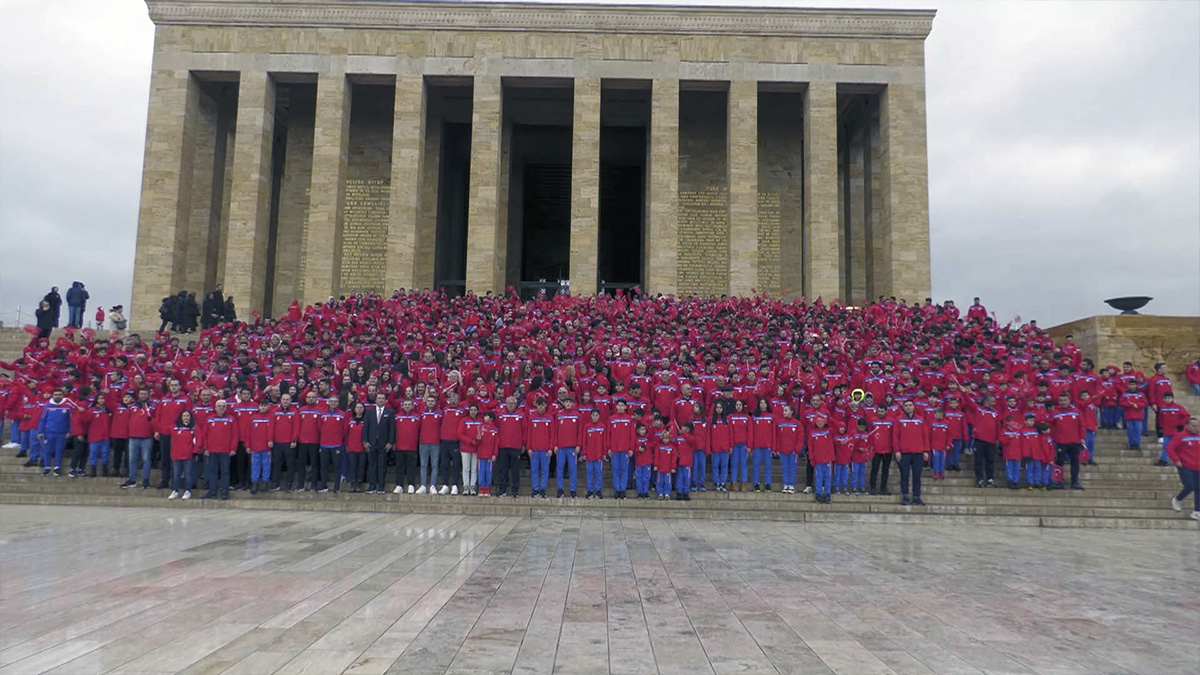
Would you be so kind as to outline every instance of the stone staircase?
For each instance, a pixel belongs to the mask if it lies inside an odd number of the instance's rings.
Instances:
[[[1158,445],[1148,438],[1143,454],[1125,448],[1123,432],[1104,431],[1097,440],[1099,466],[1085,467],[1081,477],[1086,491],[1009,490],[1003,486],[1003,467],[997,466],[998,489],[975,488],[969,456],[963,463],[964,471],[934,482],[926,473],[923,484],[927,507],[906,507],[899,504],[897,473],[894,466],[890,486],[894,496],[834,495],[832,505],[815,504],[810,495],[784,495],[777,492],[782,484],[775,462],[774,494],[694,492],[692,502],[624,500],[548,499],[445,496],[285,493],[264,493],[251,497],[247,492],[231,492],[229,501],[165,499],[165,491],[138,488],[119,490],[120,478],[79,479],[42,477],[36,468],[24,468],[8,449],[0,460],[0,504],[59,504],[109,506],[156,506],[175,509],[226,508],[489,515],[532,517],[564,516],[759,519],[819,523],[902,523],[1115,528],[1200,529],[1200,524],[1187,518],[1190,504],[1181,515],[1171,510],[1169,500],[1180,489],[1174,468],[1153,467]],[[528,473],[522,477],[523,491],[529,491]],[[581,465],[579,495],[585,494]],[[556,482],[551,478],[551,496]]]

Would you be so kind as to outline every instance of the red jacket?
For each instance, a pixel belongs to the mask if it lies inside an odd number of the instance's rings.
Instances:
[[[873,450],[875,454],[890,454],[894,447],[894,420],[888,415],[881,416],[876,413],[872,413],[867,417],[871,425],[870,436]]]
[[[322,448],[344,447],[348,426],[348,418],[343,412],[326,412],[321,415],[319,426],[319,443]]]
[[[999,442],[1000,424],[1000,416],[996,411],[978,406],[971,411],[970,418],[973,430],[973,435],[975,439],[995,444]]]
[[[871,440],[869,438],[869,433],[865,432],[860,433],[856,432],[853,436],[853,447],[851,457],[851,463],[865,463],[871,460],[874,453]]]
[[[360,453],[365,452],[365,448],[363,438],[363,420],[350,418],[347,423],[346,451],[354,453]]]
[[[1137,420],[1143,418],[1143,410],[1149,406],[1146,396],[1139,392],[1130,393],[1126,392],[1121,395],[1119,399],[1119,406],[1124,409],[1123,419],[1128,420]]]
[[[86,413],[88,420],[87,426],[88,434],[88,442],[100,442],[110,440],[111,434],[111,429],[112,413],[105,408],[101,407],[92,407]]]
[[[583,437],[581,446],[582,450],[582,455],[585,461],[600,461],[605,457],[607,449],[606,445],[607,427],[602,423],[601,422],[589,423],[583,430]]]
[[[1167,455],[1172,462],[1194,471],[1200,471],[1200,436],[1187,433],[1181,433],[1172,437],[1171,443],[1167,446]]]
[[[775,450],[781,454],[789,455],[795,453],[800,449],[802,441],[803,430],[798,420],[791,418],[782,418],[778,421],[775,437]]]
[[[482,436],[477,448],[477,457],[479,461],[492,460],[498,455],[500,435],[500,430],[495,424],[484,422],[481,432]]]
[[[166,396],[157,402],[154,429],[156,433],[167,434],[171,433],[175,426],[181,413],[185,410],[190,410],[191,401],[181,394],[175,397]]]
[[[274,442],[275,432],[275,417],[269,413],[261,414],[255,413],[248,421],[248,438],[243,440],[249,452],[263,452],[271,449],[270,443]]]
[[[766,413],[754,416],[752,419],[752,442],[750,447],[755,448],[775,448],[776,440],[775,436],[776,430],[776,420],[774,414]]]
[[[614,453],[623,452],[628,453],[634,451],[636,438],[635,423],[628,414],[615,414],[608,419],[605,446],[607,450]]]
[[[555,428],[555,420],[549,411],[541,414],[535,411],[530,413],[525,422],[525,437],[527,448],[531,451],[551,451],[556,447],[554,434]]]
[[[1021,458],[1027,458],[1040,461],[1041,451],[1041,442],[1040,438],[1041,434],[1035,429],[1026,427],[1021,430],[1020,452]]]
[[[418,414],[400,412],[395,417],[395,432],[396,436],[395,447],[396,451],[416,451],[418,447],[421,424],[421,418]]]
[[[751,439],[751,418],[745,413],[734,413],[727,416],[730,429],[731,441],[733,445],[748,445]]]
[[[555,418],[554,425],[554,440],[556,448],[578,448],[581,444],[585,424],[580,415],[575,409],[560,412]]]
[[[710,429],[709,452],[730,452],[732,447],[732,434],[731,425],[727,422],[718,420],[710,425]]]
[[[1022,458],[1023,450],[1023,441],[1022,430],[1019,426],[1018,428],[1006,428],[1001,434],[1000,443],[1003,460],[1018,460]]]
[[[274,426],[273,442],[289,444],[298,442],[300,427],[300,414],[298,408],[290,405],[287,410],[279,408],[273,412]]]
[[[481,417],[472,418],[468,417],[463,417],[459,423],[459,430],[457,435],[457,439],[460,444],[460,451],[467,453],[476,453],[478,444],[480,442],[483,428],[483,421]]]
[[[1174,436],[1180,434],[1190,415],[1186,408],[1177,404],[1172,404],[1168,405],[1164,404],[1158,408],[1157,417],[1158,423],[1163,432],[1164,436]]]
[[[194,427],[174,426],[170,433],[171,442],[170,449],[170,459],[181,461],[190,459],[198,452],[197,441],[197,433]]]
[[[211,453],[226,454],[234,452],[239,441],[237,421],[227,414],[223,416],[213,416],[200,431],[201,448]]]
[[[669,442],[662,442],[661,440],[655,445],[654,458],[654,467],[660,474],[672,472],[676,468],[677,452],[673,444]]]
[[[441,428],[442,412],[435,410],[426,410],[420,413],[420,424],[418,436],[418,440],[419,444],[436,445],[441,441]]]
[[[1057,407],[1052,411],[1051,426],[1051,433],[1053,441],[1058,444],[1082,444],[1085,439],[1085,431],[1082,414],[1077,409]]]
[[[635,441],[634,462],[634,466],[649,466],[653,464],[655,452],[654,449],[655,445],[648,436],[638,436]]]
[[[847,434],[834,435],[835,463],[840,465],[849,464],[852,458],[854,446],[854,436]]]
[[[923,418],[901,416],[895,420],[893,431],[893,444],[894,452],[905,453],[922,453],[927,452],[931,449],[928,426]]]
[[[111,419],[110,432],[111,439],[129,439],[130,418],[129,416],[130,408],[123,405],[119,405],[113,410]]]
[[[154,408],[148,405],[144,405],[136,403],[129,409],[128,416],[128,428],[129,438],[143,439],[152,438],[155,431],[154,424]]]
[[[810,430],[808,436],[808,443],[809,463],[815,465],[834,462],[836,456],[833,432],[829,427],[821,427]]]
[[[459,408],[446,407],[441,413],[440,440],[453,441],[457,441],[459,437],[460,422],[466,417],[465,411]]]
[[[935,419],[929,422],[929,446],[931,450],[946,452],[950,447],[951,440],[950,435],[950,425],[944,418],[940,420]]]
[[[696,447],[694,434],[688,433],[678,433],[674,440],[677,455],[676,457],[677,467],[692,467]]]
[[[323,412],[318,405],[300,407],[298,418],[299,416],[297,439],[298,443],[311,444],[318,444],[320,440],[320,419]]]

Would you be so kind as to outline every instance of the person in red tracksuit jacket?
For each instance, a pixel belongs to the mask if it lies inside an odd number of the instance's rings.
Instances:
[[[781,457],[783,486],[782,491],[786,494],[795,494],[799,455],[802,449],[804,432],[801,422],[796,418],[793,407],[785,403],[780,408],[780,418],[777,424],[776,435],[776,447]]]
[[[627,403],[622,399],[618,399],[615,412],[608,418],[605,444],[610,460],[614,499],[623,500],[631,478],[629,467],[635,449],[636,431],[636,423],[627,412]]]
[[[496,423],[496,412],[488,411],[483,414],[484,422],[477,450],[479,485],[480,496],[491,496],[492,468],[499,449],[500,431]]]
[[[1177,511],[1182,511],[1182,502],[1190,493],[1193,497],[1193,509],[1189,517],[1195,520],[1200,520],[1200,418],[1192,417],[1187,420],[1182,431],[1173,436],[1167,450],[1170,462],[1176,466],[1183,489],[1171,500],[1172,508]]]
[[[249,437],[245,443],[251,459],[250,479],[250,494],[257,494],[260,489],[264,490],[268,489],[271,476],[272,449],[276,435],[275,418],[270,409],[270,402],[265,397],[258,402],[258,411],[248,419]]]
[[[696,449],[696,439],[693,422],[685,422],[679,426],[673,440],[676,451],[675,486],[677,500],[690,501],[691,481],[691,471],[694,461]]]
[[[968,419],[971,425],[973,438],[975,442],[974,470],[977,487],[994,487],[994,465],[1001,427],[1000,415],[995,409],[995,397],[987,393],[978,404],[971,403],[968,413]]]
[[[1072,490],[1083,490],[1082,486],[1079,482],[1079,457],[1085,441],[1085,429],[1083,415],[1072,404],[1069,393],[1064,392],[1057,397],[1057,407],[1053,410],[1051,419],[1052,435],[1058,452],[1057,463],[1061,466],[1069,459],[1071,467],[1070,486]]]
[[[395,432],[396,438],[395,447],[398,482],[407,481],[409,488],[421,489],[425,487],[419,475],[419,449],[421,425],[421,416],[417,413],[412,399],[405,399],[400,406],[400,411],[395,417]],[[368,490],[376,489],[368,480]]]
[[[776,442],[775,438],[777,421],[775,416],[770,409],[770,403],[768,399],[763,398],[758,400],[756,411],[751,423],[752,473],[755,492],[760,492],[760,487],[764,485],[767,492],[771,492],[772,469],[772,456]],[[763,478],[760,484],[760,474]]]
[[[836,458],[836,450],[833,431],[828,426],[828,417],[823,414],[818,414],[811,417],[812,426],[808,431],[807,437],[808,457],[813,467],[814,479],[814,501],[818,503],[830,503],[832,486],[832,465]]]
[[[461,458],[462,471],[463,494],[469,496],[478,494],[478,445],[482,438],[483,421],[478,404],[472,403],[467,406],[467,414],[459,423],[458,439]]]
[[[912,401],[904,401],[901,405],[902,414],[896,418],[893,428],[893,444],[896,460],[900,466],[900,474],[902,498],[901,505],[909,505],[909,486],[911,480],[912,492],[912,504],[919,506],[925,505],[921,498],[921,476],[925,462],[929,457],[930,441],[928,424],[924,418],[917,415]]]
[[[293,405],[290,394],[285,393],[281,395],[279,405],[272,413],[274,420],[274,435],[272,449],[272,474],[271,491],[291,490],[294,480],[298,475],[297,449],[299,441],[300,419],[299,407]]]
[[[110,430],[110,442],[112,462],[111,475],[118,476],[122,475],[122,467],[128,469],[129,427],[129,411],[135,400],[134,395],[130,392],[126,392],[122,395],[120,403],[113,408]]]
[[[362,492],[362,484],[365,473],[366,461],[366,450],[363,438],[363,428],[366,409],[363,403],[360,401],[355,403],[354,407],[347,421],[346,453],[348,466],[347,473],[351,486],[351,493]],[[412,449],[415,453],[415,442]]]
[[[141,388],[137,395],[137,399],[130,408],[128,412],[129,456],[129,479],[120,487],[131,488],[137,485],[137,477],[140,466],[142,472],[142,485],[144,489],[150,487],[151,463],[153,448],[155,409],[149,398],[149,391]]]
[[[92,407],[87,410],[88,423],[87,424],[89,449],[88,461],[90,468],[90,476],[94,478],[97,474],[97,464],[101,467],[103,476],[108,477],[108,468],[112,414],[106,406],[105,394],[99,393]]]
[[[183,393],[178,379],[172,378],[168,380],[168,393],[157,402],[155,411],[154,434],[153,438],[158,442],[161,474],[158,489],[168,489],[172,481],[172,465],[170,447],[171,432],[182,411],[191,409],[191,402]]]
[[[341,461],[348,430],[348,420],[346,415],[338,409],[338,397],[332,396],[327,399],[328,410],[321,415],[319,424],[320,430],[320,460],[318,464],[318,476],[313,483],[313,491],[326,494],[329,490],[328,485],[332,476],[334,494],[339,491],[342,476]]]
[[[237,397],[231,404],[231,414],[237,420],[239,427],[239,446],[231,460],[231,489],[239,490],[250,489],[250,457],[248,445],[249,439],[249,420],[258,412],[259,406],[253,401],[251,390],[243,386],[237,393]]]
[[[460,406],[458,392],[451,390],[446,395],[446,404],[442,408],[442,412],[439,440],[438,482],[442,485],[439,494],[457,495],[461,489],[462,459],[458,434],[461,421],[466,413]]]
[[[662,429],[655,445],[653,465],[658,475],[656,491],[660,501],[670,499],[672,472],[676,469],[677,453],[670,430]]]
[[[173,468],[173,479],[172,492],[168,495],[168,499],[175,499],[181,497],[189,500],[191,496],[190,488],[192,481],[192,465],[197,446],[197,431],[191,411],[185,409],[181,413],[171,432],[172,437],[170,445]]]
[[[718,401],[713,404],[714,415],[709,428],[709,451],[711,459],[714,488],[717,492],[728,492],[727,481],[729,474],[729,460],[732,447],[732,432],[723,402]]]
[[[530,454],[531,470],[532,496],[544,498],[549,476],[549,459],[555,448],[555,420],[553,415],[549,412],[545,398],[538,398],[535,403],[535,410],[529,413],[525,420],[526,426],[524,435],[527,448]]]
[[[874,411],[867,411],[866,418],[871,426],[869,437],[874,452],[872,459],[869,477],[869,494],[874,495],[890,495],[888,488],[888,479],[894,450],[893,441],[894,418],[885,404],[881,402]],[[878,490],[876,481],[877,475],[879,477]]]
[[[223,500],[228,499],[230,458],[238,446],[239,438],[237,421],[229,413],[227,400],[217,400],[214,405],[214,414],[200,431],[201,445],[205,457],[207,490],[201,499],[209,499],[219,497]]]
[[[645,424],[638,421],[635,427],[635,448],[634,453],[635,475],[635,488],[638,499],[649,499],[650,479],[650,469],[654,462],[656,439],[651,437]]]
[[[319,462],[320,426],[320,419],[323,412],[318,402],[317,392],[309,390],[305,396],[305,405],[298,410],[297,453],[297,460],[296,464],[298,471],[293,489],[304,492],[309,481],[308,474],[312,473],[315,479]]]
[[[599,409],[593,408],[589,414],[589,421],[583,429],[580,453],[585,463],[585,473],[587,492],[586,499],[602,499],[602,486],[603,462],[607,454],[606,442],[609,428],[601,421],[601,413]]]
[[[510,494],[514,498],[518,497],[521,471],[521,455],[525,450],[525,434],[526,424],[524,412],[518,408],[517,396],[510,396],[505,397],[504,406],[497,414],[495,423],[498,429],[498,448],[493,467],[493,480],[496,496],[505,496]]]
[[[431,394],[426,397],[424,409],[420,413],[420,423],[418,435],[418,443],[420,484],[415,494],[438,494],[436,482],[439,472],[440,450],[440,441],[442,414],[437,408],[437,397]]]
[[[580,446],[585,424],[578,411],[574,409],[573,399],[567,398],[562,401],[563,409],[555,416],[554,431],[556,464],[557,498],[564,498],[564,478],[569,475],[570,498],[576,498],[578,463],[576,453]]]

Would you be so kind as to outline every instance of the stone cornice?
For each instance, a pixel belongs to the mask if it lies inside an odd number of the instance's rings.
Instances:
[[[524,31],[586,33],[708,35],[799,37],[843,37],[889,39],[923,39],[931,32],[934,10],[841,10],[735,7],[509,3],[505,2],[456,2],[361,0],[146,0],[151,18],[156,25],[257,26],[493,31]]]

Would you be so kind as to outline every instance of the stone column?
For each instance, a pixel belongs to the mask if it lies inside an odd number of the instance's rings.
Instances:
[[[273,143],[275,98],[275,83],[268,73],[260,71],[243,71],[240,76],[237,117],[234,147],[231,204],[223,274],[224,291],[227,297],[232,296],[240,319],[248,322],[252,312],[263,312],[267,273],[270,201],[272,183],[271,166]]]
[[[411,288],[417,285],[415,260],[420,198],[424,156],[423,145],[426,122],[426,109],[424,77],[419,75],[398,75],[396,79],[394,111],[389,214],[385,290],[390,291],[402,287]]]
[[[199,99],[198,85],[187,70],[156,70],[152,72],[138,224],[130,317],[131,327],[157,327],[159,322],[157,312],[162,297],[178,292],[186,274],[188,224],[191,216],[191,189]]]
[[[414,271],[413,287],[433,289],[434,281],[439,185],[442,123],[436,100],[427,99],[425,104],[426,126],[422,154],[418,223],[415,238]]]
[[[572,215],[569,266],[570,289],[573,295],[594,295],[598,289],[600,151],[600,132],[601,82],[598,78],[575,78],[574,83],[571,196],[571,209]]]
[[[467,290],[480,294],[487,291],[504,292],[505,256],[507,232],[501,230],[499,215],[499,180],[502,108],[502,83],[499,76],[476,76],[473,90],[470,189],[468,209],[466,280]]]
[[[676,293],[678,273],[679,111],[679,81],[672,79],[660,79],[652,83],[649,158],[647,165],[647,220],[645,241],[646,253],[644,284],[646,293]]]
[[[868,299],[867,274],[867,260],[869,253],[866,222],[867,206],[869,195],[865,190],[869,184],[865,174],[869,153],[868,127],[869,122],[865,117],[860,119],[857,129],[850,140],[849,153],[849,209],[850,223],[846,233],[849,265],[847,297],[848,302],[859,304]]]
[[[922,301],[931,291],[930,267],[927,159],[925,105],[925,85],[919,84],[889,84],[881,102],[880,123],[880,141],[883,163],[881,179],[882,211],[879,228],[873,235],[883,238],[880,257],[874,270],[877,293],[892,295],[914,302]]]
[[[350,87],[343,72],[321,72],[318,77],[313,143],[309,214],[304,267],[304,304],[326,301],[339,292],[342,228],[350,117]]]
[[[827,302],[838,297],[840,281],[838,196],[837,109],[836,83],[810,82],[804,97],[803,123],[804,127],[804,227],[803,236],[804,294],[811,301],[821,297]]]
[[[727,158],[729,201],[729,294],[737,296],[747,296],[758,289],[758,229],[758,81],[732,81],[730,85],[728,105],[728,154]]]

